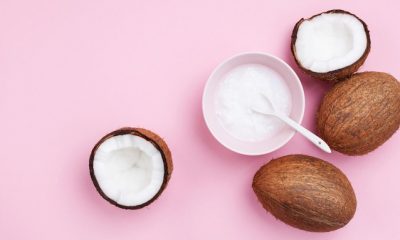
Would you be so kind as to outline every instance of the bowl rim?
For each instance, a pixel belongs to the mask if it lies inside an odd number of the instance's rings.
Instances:
[[[303,86],[300,79],[296,73],[290,65],[280,58],[276,56],[269,53],[258,51],[251,51],[249,52],[244,52],[236,54],[226,59],[216,66],[209,76],[206,82],[203,90],[202,99],[202,106],[203,118],[205,122],[208,129],[213,137],[222,145],[226,148],[234,152],[244,155],[251,156],[255,156],[264,155],[275,151],[279,149],[288,143],[292,139],[296,132],[294,131],[288,135],[286,139],[276,146],[276,147],[260,151],[244,151],[240,149],[231,146],[223,142],[210,126],[210,122],[207,118],[205,108],[206,110],[205,97],[211,81],[220,69],[227,64],[232,61],[238,58],[244,57],[250,55],[258,55],[263,57],[270,58],[278,62],[284,66],[290,74],[294,76],[295,83],[300,93],[301,109],[299,119],[298,121],[294,120],[301,125],[304,116],[305,108],[305,95]]]

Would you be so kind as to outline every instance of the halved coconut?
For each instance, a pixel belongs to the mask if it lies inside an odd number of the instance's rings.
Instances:
[[[342,10],[332,10],[315,15],[308,19],[303,19],[299,20],[293,29],[291,43],[291,50],[296,62],[303,71],[312,76],[318,79],[335,82],[348,77],[358,70],[360,66],[364,63],[369,53],[371,45],[369,31],[367,26],[362,20],[352,13]]]
[[[91,153],[89,164],[91,178],[97,190],[101,196],[115,206],[126,209],[137,209],[146,206],[154,201],[161,193],[165,188],[170,178],[173,168],[171,154],[168,147],[161,137],[148,130],[139,128],[122,128],[106,135],[96,144]]]

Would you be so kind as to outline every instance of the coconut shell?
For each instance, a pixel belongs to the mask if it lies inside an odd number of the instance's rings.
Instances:
[[[354,14],[350,13],[350,12],[338,9],[332,10],[317,14],[307,19],[302,18],[296,23],[292,32],[291,39],[291,51],[296,63],[302,71],[311,76],[318,79],[330,82],[336,82],[344,79],[351,76],[354,73],[362,66],[366,59],[370,51],[371,45],[370,35],[367,24],[361,19]],[[302,66],[302,65],[299,61],[296,56],[296,50],[295,45],[297,38],[297,33],[300,26],[304,21],[309,20],[313,18],[322,14],[326,14],[327,13],[337,13],[348,14],[353,16],[359,20],[363,25],[367,38],[367,45],[365,50],[362,56],[355,62],[348,66],[338,69],[324,73],[314,72]]]
[[[159,136],[153,132],[149,130],[141,128],[136,128],[126,127],[114,131],[106,135],[102,138],[99,141],[94,147],[91,153],[89,161],[89,165],[90,175],[93,183],[96,189],[101,196],[110,203],[120,208],[125,209],[139,209],[144,207],[150,204],[157,199],[166,187],[171,176],[173,169],[172,155],[165,141]],[[111,199],[106,195],[104,193],[100,187],[95,176],[94,171],[93,165],[94,157],[98,148],[103,142],[112,137],[126,134],[130,134],[141,137],[152,143],[161,153],[164,164],[164,177],[162,185],[157,194],[153,198],[146,202],[140,205],[132,206],[127,206],[121,205]]]
[[[324,97],[319,109],[317,116],[317,129],[321,137],[327,142],[330,147],[339,152],[349,155],[361,155],[372,151],[377,148],[390,138],[400,126],[400,83],[392,76],[386,73],[376,72],[366,72],[353,75],[352,77],[335,85]]]
[[[253,189],[259,201],[265,209],[278,219],[293,227],[308,231],[317,232],[326,232],[338,229],[346,225],[352,218],[356,210],[356,197],[352,187],[346,176],[337,168],[330,163],[314,157],[303,155],[288,155],[271,161],[260,168],[255,175],[253,181]]]

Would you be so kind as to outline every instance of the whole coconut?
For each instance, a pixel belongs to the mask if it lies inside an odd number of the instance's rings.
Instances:
[[[365,154],[377,148],[390,138],[399,127],[400,123],[400,83],[392,76],[386,73],[376,72],[365,72],[353,75],[352,77],[334,86],[324,97],[317,116],[317,128],[322,138],[327,142],[330,147],[339,152],[349,155],[360,155]]]
[[[356,198],[352,187],[346,176],[337,168],[331,164],[320,159],[304,155],[288,155],[271,161],[265,165],[261,167],[255,175],[253,181],[253,189],[264,208],[278,219],[294,227],[308,231],[317,232],[324,232],[336,230],[346,225],[352,218],[356,209]]]

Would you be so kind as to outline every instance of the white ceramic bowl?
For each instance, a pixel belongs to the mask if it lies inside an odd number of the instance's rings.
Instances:
[[[203,115],[207,126],[214,137],[223,145],[232,151],[246,155],[260,155],[272,152],[278,149],[287,143],[294,135],[295,131],[289,128],[284,128],[272,137],[260,141],[254,142],[245,141],[235,138],[226,131],[218,120],[215,109],[215,99],[219,84],[223,79],[224,75],[231,70],[243,64],[260,64],[272,69],[282,76],[290,90],[292,102],[292,107],[290,117],[297,122],[301,123],[304,114],[305,102],[303,87],[297,75],[289,65],[281,59],[266,53],[252,52],[250,53],[244,53],[233,56],[222,63],[212,72],[205,86],[202,102]]]

